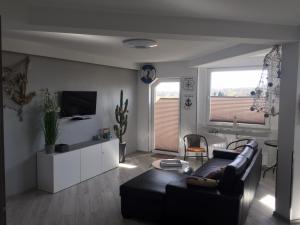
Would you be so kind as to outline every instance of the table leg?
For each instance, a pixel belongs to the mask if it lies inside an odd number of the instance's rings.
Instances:
[[[276,151],[276,163],[272,166],[265,169],[263,173],[263,179],[265,176],[266,172],[272,169],[273,171],[273,175],[277,167],[278,159],[278,149],[276,149],[277,153]]]
[[[273,170],[273,174],[274,173],[277,167],[277,163],[272,166],[265,169],[263,173],[263,179],[265,176],[266,172],[270,171],[268,170]]]

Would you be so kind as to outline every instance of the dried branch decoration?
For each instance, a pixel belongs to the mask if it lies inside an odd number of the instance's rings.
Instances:
[[[14,105],[8,103],[4,104],[4,106],[17,112],[20,121],[23,121],[23,115],[22,117],[23,110],[23,106],[26,105],[31,102],[33,98],[36,94],[35,92],[31,92],[27,94],[27,86],[28,82],[27,77],[29,63],[30,61],[28,55],[26,58],[18,62],[11,66],[5,67],[3,69],[3,73],[2,77],[3,81],[3,89],[5,93],[8,97],[14,104]]]

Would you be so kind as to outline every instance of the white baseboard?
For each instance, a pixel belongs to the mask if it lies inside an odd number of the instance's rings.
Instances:
[[[152,150],[152,153],[161,154],[175,156],[180,156],[179,152],[166,151],[160,150],[154,150],[156,149]]]

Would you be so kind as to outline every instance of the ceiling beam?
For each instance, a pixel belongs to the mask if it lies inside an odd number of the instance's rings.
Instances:
[[[203,66],[206,64],[222,60],[239,56],[249,54],[247,53],[252,53],[260,50],[264,50],[272,47],[272,45],[263,45],[245,44],[242,44],[235,46],[218,51],[208,55],[191,60],[188,62],[188,66],[191,67],[196,67]]]
[[[250,22],[242,22],[210,19],[184,18],[162,16],[140,15],[124,13],[91,11],[76,9],[68,9],[49,7],[30,7],[28,14],[28,21],[22,24],[15,23],[8,27],[11,29],[20,29],[78,33],[133,37],[171,38],[172,39],[192,39],[197,40],[205,38],[220,40],[230,40],[234,39],[243,43],[268,43],[269,41],[284,42],[296,41],[299,40],[299,30],[297,26],[266,24]]]
[[[59,47],[55,47],[51,45],[34,42],[24,40],[8,38],[2,38],[3,46],[3,51],[17,52],[31,55],[35,55],[54,58],[74,61],[87,63],[101,65],[116,67],[130,69],[139,70],[139,65],[135,63],[130,62],[123,59],[110,57],[106,56],[107,55],[94,54],[82,51],[75,50]]]

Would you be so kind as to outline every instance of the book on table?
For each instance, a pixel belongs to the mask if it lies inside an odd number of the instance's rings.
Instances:
[[[180,160],[176,159],[164,159],[166,160],[161,160],[160,165],[162,167],[182,167],[182,164]]]

